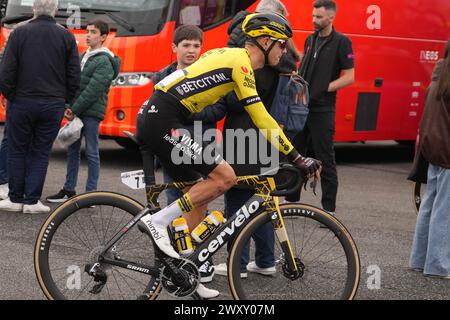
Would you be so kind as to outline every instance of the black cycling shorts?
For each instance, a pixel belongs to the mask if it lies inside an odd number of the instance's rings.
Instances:
[[[144,104],[139,111],[137,118],[137,136],[143,148],[148,149],[159,158],[164,168],[172,179],[181,182],[194,181],[199,179],[203,176],[208,176],[217,166],[221,162],[223,158],[217,154],[214,145],[208,145],[208,142],[203,142],[202,137],[194,137],[193,132],[185,128],[190,112],[175,98],[165,93],[156,91]]]

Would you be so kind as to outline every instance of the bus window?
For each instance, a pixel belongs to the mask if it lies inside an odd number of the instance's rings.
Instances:
[[[67,26],[71,28],[84,28],[89,20],[101,19],[108,23],[113,30],[117,31],[117,36],[135,36],[154,35],[159,33],[164,26],[168,19],[169,12],[169,8],[173,0],[79,0],[75,1],[71,0],[59,0],[59,11],[56,17],[56,21],[62,25],[66,25],[73,19],[68,19],[73,12],[80,11],[80,18],[76,26]],[[33,0],[7,0],[6,16],[2,21],[3,24],[8,24],[17,23],[23,21],[32,17],[32,8]]]
[[[238,12],[242,10],[246,10],[249,6],[256,2],[255,0],[246,0],[242,1],[232,0],[182,0],[180,4],[179,23],[181,25],[187,24],[196,25],[204,29],[206,29],[224,22],[231,18]]]

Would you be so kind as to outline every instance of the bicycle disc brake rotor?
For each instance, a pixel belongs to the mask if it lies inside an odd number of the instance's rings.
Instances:
[[[174,264],[179,271],[181,277],[177,279],[170,269],[165,266],[162,268],[160,277],[162,286],[167,290],[168,294],[172,296],[177,298],[190,296],[196,292],[200,281],[200,276],[199,271],[197,267],[192,261],[184,259],[178,259],[180,260],[175,260]]]
[[[301,261],[299,258],[295,258],[294,260],[296,264],[297,268],[297,271],[295,272],[291,270],[290,269],[287,264],[288,263],[284,263],[282,267],[283,271],[283,275],[287,278],[293,281],[303,277],[304,275],[305,270],[306,266]]]

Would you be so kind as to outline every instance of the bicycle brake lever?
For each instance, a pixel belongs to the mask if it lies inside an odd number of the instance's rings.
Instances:
[[[318,180],[316,176],[315,175],[313,179],[310,183],[310,185],[309,185],[312,190],[314,195],[317,196],[316,192],[317,182]],[[309,181],[309,178],[304,184],[304,190],[307,191],[307,185]]]
[[[316,192],[317,182],[317,178],[315,175],[313,181],[311,181],[310,186],[311,189],[312,187],[313,193],[316,197],[317,196]]]

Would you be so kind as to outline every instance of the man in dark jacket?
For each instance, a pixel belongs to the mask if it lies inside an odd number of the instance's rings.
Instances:
[[[74,116],[79,117],[83,123],[82,135],[79,140],[72,144],[68,149],[68,159],[66,180],[63,188],[57,194],[47,197],[47,201],[56,203],[63,202],[76,194],[75,189],[77,183],[77,179],[80,161],[81,140],[84,136],[86,143],[86,155],[88,162],[88,173],[85,191],[88,192],[97,190],[100,168],[100,162],[98,141],[99,137],[99,126],[105,115],[110,87],[112,82],[119,74],[121,61],[119,57],[115,57],[113,53],[107,48],[102,46],[109,32],[109,27],[107,23],[99,20],[87,23],[87,43],[89,47],[87,51],[81,56],[81,89],[79,94],[70,108],[66,110],[65,115],[69,120],[73,120]]]
[[[3,137],[1,141],[0,148],[0,200],[8,199],[9,190],[8,183],[9,179],[8,172],[7,156],[8,142],[8,125],[7,121],[8,116],[6,115],[6,118],[4,124]],[[3,61],[4,51],[8,42],[9,37],[5,42],[3,46],[0,51],[0,63]],[[28,23],[31,19],[19,23],[14,25],[13,29],[17,28]],[[8,109],[8,102],[6,108],[6,113]]]
[[[344,35],[335,31],[333,27],[333,23],[336,13],[336,4],[330,0],[316,0],[313,5],[313,21],[315,32],[305,40],[305,54],[301,64],[299,73],[310,85],[310,101],[308,118],[304,129],[296,138],[294,143],[301,153],[314,154],[316,158],[323,162],[323,170],[321,179],[322,191],[322,207],[333,215],[336,209],[336,199],[338,187],[338,181],[335,158],[334,145],[336,101],[336,91],[350,85],[354,82],[354,56],[351,41]]]
[[[257,175],[264,171],[278,164],[270,162],[275,156],[278,161],[279,152],[271,146],[253,123],[234,93],[230,93],[221,102],[226,105],[227,115],[224,126],[223,148],[223,156],[231,165],[237,176],[252,175]],[[243,253],[241,266],[241,277],[247,277],[247,271],[268,275],[275,273],[274,242],[274,235],[272,226],[268,224],[257,231],[253,237],[256,246],[255,261],[250,261],[248,247]],[[298,59],[292,42],[287,48],[287,53],[281,58],[280,62],[276,67],[266,66],[255,71],[256,89],[264,105],[269,111],[275,96],[280,73],[290,73],[296,70]],[[231,188],[225,195],[225,214],[228,219],[253,196],[254,191]],[[245,18],[250,13],[242,11],[235,16],[228,29],[229,37],[228,46],[233,47],[245,46],[246,37],[242,29],[242,24]],[[275,12],[287,17],[287,10],[280,0],[262,0],[256,8],[256,12]],[[227,266],[224,262],[215,267],[217,275],[227,276]],[[241,139],[242,135],[235,133],[243,130],[256,138],[258,142]],[[232,241],[227,243],[227,249],[230,250]],[[243,146],[244,152],[238,152]],[[228,136],[227,132],[234,133]]]
[[[450,133],[450,39],[446,47],[445,58],[438,63],[433,73],[432,80],[426,95],[424,112],[419,126],[420,142],[420,150],[425,158],[429,163],[426,195],[421,205],[417,220],[415,233],[410,260],[410,267],[414,270],[422,273],[427,276],[431,276],[449,280],[450,276],[450,180],[450,145],[449,141]]]
[[[43,205],[39,200],[41,196],[46,175],[51,148],[59,129],[66,103],[71,103],[79,90],[80,80],[80,71],[78,50],[74,36],[64,28],[56,23],[54,17],[57,11],[58,0],[35,0],[33,6],[35,18],[25,25],[19,27],[11,33],[0,69],[0,88],[3,95],[8,99],[10,106],[8,113],[8,139],[9,198],[0,202],[0,210],[4,210],[28,213],[42,213],[49,212],[50,208]]]

